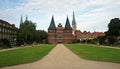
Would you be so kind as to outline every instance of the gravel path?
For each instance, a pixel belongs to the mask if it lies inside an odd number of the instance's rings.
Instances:
[[[0,69],[120,69],[120,64],[115,63],[103,62],[92,61],[86,60],[80,58],[76,55],[73,53],[62,44],[58,44],[50,53],[41,60],[40,60],[36,62],[25,64],[18,65],[14,66],[10,66],[1,68]]]

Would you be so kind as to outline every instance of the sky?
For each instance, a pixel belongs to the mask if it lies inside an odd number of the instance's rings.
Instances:
[[[68,16],[70,22],[72,25],[73,10],[75,14],[75,17],[77,25],[77,29],[83,31],[89,31],[94,32],[92,31],[104,32],[108,30],[108,28],[107,26],[111,19],[116,18],[120,18],[120,0],[0,0],[0,19],[4,20],[12,24],[15,24],[17,28],[18,27],[19,27],[21,15],[22,16],[24,21],[27,15],[29,17],[27,18],[37,24],[37,29],[46,30],[46,32],[48,28],[51,20],[52,16],[54,16],[56,27],[60,22],[64,28],[65,24],[67,16]]]

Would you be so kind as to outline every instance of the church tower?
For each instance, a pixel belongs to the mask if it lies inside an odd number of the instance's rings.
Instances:
[[[74,36],[74,34],[77,29],[75,17],[74,10],[73,13],[73,17],[72,24],[73,34]]]

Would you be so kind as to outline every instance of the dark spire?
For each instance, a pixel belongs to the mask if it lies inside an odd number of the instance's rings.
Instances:
[[[68,17],[67,16],[66,25],[65,23],[65,28],[64,29],[72,30],[72,28],[69,21]]]
[[[55,23],[53,15],[51,21],[51,22],[49,26],[48,30],[56,30],[56,28]]]

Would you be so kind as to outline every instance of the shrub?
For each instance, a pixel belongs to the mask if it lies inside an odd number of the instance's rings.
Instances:
[[[98,36],[99,44],[105,44],[106,36],[100,36],[99,38]]]
[[[94,39],[86,41],[91,44],[97,44],[98,42],[98,40],[97,39]]]
[[[8,39],[1,39],[0,42],[0,46],[5,46],[11,48],[11,45]]]
[[[75,39],[71,42],[74,43],[80,43],[80,40],[79,39]]]
[[[116,46],[120,46],[120,42],[118,41],[117,41],[112,45]]]
[[[116,41],[115,37],[113,36],[108,36],[108,40],[109,44],[114,44]]]

